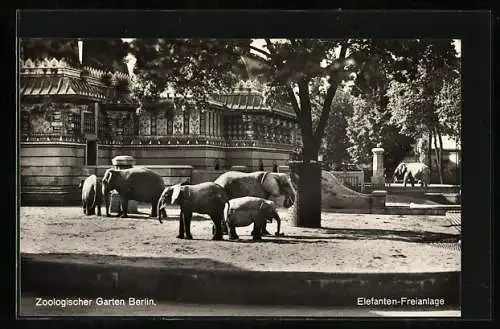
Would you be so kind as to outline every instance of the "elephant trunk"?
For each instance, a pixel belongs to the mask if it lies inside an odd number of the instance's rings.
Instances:
[[[279,216],[275,210],[274,213],[274,219],[276,220],[277,224],[277,230],[275,234],[277,236],[281,235],[280,234],[281,222],[281,220]]]
[[[161,199],[158,202],[157,207],[157,211],[158,219],[160,223],[163,223],[162,219],[162,215],[164,212],[165,218],[168,218],[165,207]]]
[[[286,195],[283,202],[283,206],[286,208],[290,208],[294,203],[294,196],[292,195]]]

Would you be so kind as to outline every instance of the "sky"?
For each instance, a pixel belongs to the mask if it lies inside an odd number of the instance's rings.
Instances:
[[[130,54],[126,57],[127,62],[127,66],[130,74],[132,75],[132,71],[134,67],[136,60],[134,56]],[[461,57],[461,40],[459,39],[454,39],[453,42],[456,52],[457,50],[458,57]],[[265,42],[263,39],[254,39],[251,45],[256,47],[262,49]],[[121,39],[125,42],[130,42],[134,40],[133,38],[123,38]]]

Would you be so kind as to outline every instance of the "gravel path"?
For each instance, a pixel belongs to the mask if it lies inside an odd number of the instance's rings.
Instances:
[[[460,251],[441,244],[429,243],[434,241],[452,238],[457,234],[456,228],[452,227],[445,216],[419,216],[323,213],[321,229],[300,228],[289,226],[287,210],[281,210],[283,237],[266,237],[260,242],[252,242],[250,234],[252,226],[237,229],[241,241],[211,241],[211,221],[205,217],[196,215],[193,219],[191,229],[194,240],[177,240],[179,208],[168,209],[170,219],[161,224],[156,219],[149,219],[145,214],[126,219],[111,217],[84,216],[79,207],[20,207],[20,247],[22,253],[68,253],[110,255],[151,259],[152,264],[161,260],[169,260],[207,268],[242,269],[262,271],[364,272],[409,272],[460,271]],[[268,224],[268,230],[274,234],[276,224]],[[149,208],[140,208],[140,212],[149,213]]]

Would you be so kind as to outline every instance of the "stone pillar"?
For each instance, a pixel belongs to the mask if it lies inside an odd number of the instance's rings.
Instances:
[[[94,104],[94,112],[95,130],[94,130],[96,135],[97,135],[99,130],[98,131],[99,119],[99,104],[100,103],[96,102]]]
[[[112,159],[113,166],[117,169],[125,169],[132,168],[135,164],[135,159],[130,156],[117,156]],[[110,198],[110,212],[118,212],[119,210],[120,201],[118,192],[112,190]],[[129,213],[138,214],[138,202],[134,200],[129,200],[127,212]]]
[[[380,146],[381,145],[377,145],[377,147],[372,149],[373,155],[373,175],[371,178],[371,182],[373,186],[385,186],[384,167],[383,161],[383,157],[384,149],[378,146]]]
[[[371,193],[371,208],[374,209],[384,209],[386,206],[386,200],[387,192],[385,191],[376,190]]]

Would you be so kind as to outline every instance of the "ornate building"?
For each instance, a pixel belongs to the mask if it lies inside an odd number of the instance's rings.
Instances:
[[[267,105],[261,92],[251,88],[241,87],[228,94],[213,95],[205,108],[200,108],[193,105],[180,105],[175,98],[165,98],[150,110],[139,113],[128,92],[129,76],[123,73],[102,71],[87,67],[72,67],[63,60],[49,59],[38,61],[28,59],[20,62],[20,77],[19,86],[20,100],[19,111],[21,154],[21,196],[24,204],[35,203],[48,203],[54,199],[77,201],[79,197],[78,181],[86,175],[85,168],[111,165],[111,159],[117,155],[131,155],[136,159],[137,165],[189,165],[200,170],[213,169],[216,162],[224,169],[236,165],[246,166],[250,170],[257,170],[261,162],[268,171],[275,165],[283,165],[288,161],[296,144],[300,142],[295,115],[290,108],[272,108]]]

